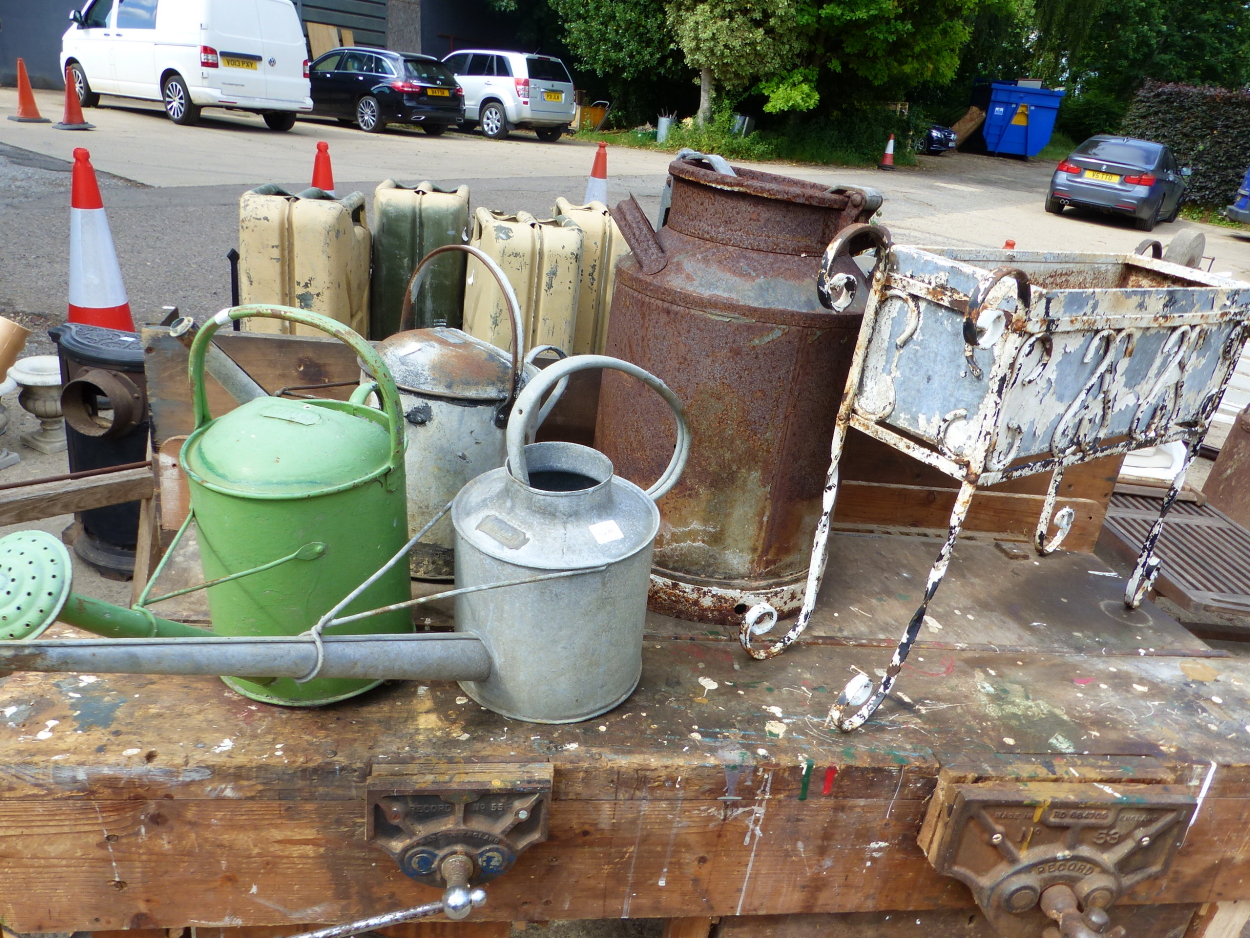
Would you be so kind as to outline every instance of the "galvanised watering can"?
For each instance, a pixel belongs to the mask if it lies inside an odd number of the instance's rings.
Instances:
[[[546,351],[564,357],[564,351],[541,345],[526,355],[520,308],[513,287],[496,262],[478,248],[454,243],[431,250],[414,270],[402,303],[401,331],[381,342],[377,350],[398,385],[408,444],[406,459],[409,527],[415,531],[454,498],[463,485],[480,474],[503,465],[506,457],[505,431],[512,406],[524,384],[540,372],[532,360]],[[455,328],[444,326],[412,330],[413,307],[438,265],[432,264],[442,255],[459,253],[475,256],[495,279],[503,294],[511,328],[511,354]],[[453,529],[449,519],[442,519],[410,553],[410,574],[419,579],[450,580],[454,575]],[[544,406],[548,412],[563,391],[563,382],[555,388]]]
[[[631,694],[641,675],[643,635],[652,553],[661,518],[655,503],[678,481],[690,450],[690,435],[681,402],[664,383],[638,366],[605,356],[586,355],[554,363],[526,386],[512,409],[507,432],[507,465],[472,479],[454,499],[451,515],[456,534],[456,586],[465,591],[456,597],[455,630],[478,636],[494,662],[488,679],[461,681],[461,687],[478,703],[504,715],[531,722],[560,723],[585,720],[614,708]],[[526,443],[542,416],[541,397],[574,371],[613,368],[636,378],[658,392],[676,416],[676,444],[670,462],[660,478],[646,491],[614,474],[611,460],[593,448],[567,442]],[[505,590],[474,590],[484,584],[522,580],[534,578]]]
[[[196,428],[182,448],[181,462],[188,479],[192,509],[179,534],[180,538],[194,519],[214,631],[217,636],[282,636],[308,631],[337,601],[368,577],[407,540],[403,423],[397,390],[386,366],[368,342],[348,327],[320,314],[277,306],[245,306],[222,311],[199,331],[191,348],[189,366]],[[374,380],[349,402],[319,399],[256,398],[215,419],[209,413],[203,372],[206,353],[216,330],[228,322],[254,318],[280,320],[319,329],[350,345]],[[226,676],[228,686],[255,700],[295,706],[325,704],[365,692],[379,681],[319,678],[302,684],[288,677],[264,681]],[[376,581],[349,611],[359,611],[406,600],[411,595],[407,577],[402,569]],[[345,626],[334,634],[411,632],[411,616],[401,610]],[[376,387],[382,410],[366,406],[362,399]],[[145,592],[139,604],[152,602]]]

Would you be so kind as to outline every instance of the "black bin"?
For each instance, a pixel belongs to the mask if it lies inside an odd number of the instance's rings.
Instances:
[[[149,421],[141,338],[135,333],[69,322],[48,331],[58,346],[63,384],[62,407],[65,418],[69,468],[73,473],[146,461]],[[133,575],[141,503],[135,501],[75,513],[80,529],[72,547],[77,555],[103,575],[115,579],[130,579]]]

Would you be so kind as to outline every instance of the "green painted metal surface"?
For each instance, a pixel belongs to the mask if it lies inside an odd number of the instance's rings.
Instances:
[[[381,340],[399,331],[403,295],[415,267],[433,249],[444,245],[466,243],[470,220],[468,187],[463,185],[454,190],[441,189],[428,182],[406,187],[388,178],[375,189],[373,209],[373,263],[370,304],[370,339]],[[419,329],[442,325],[460,328],[462,324],[466,262],[464,255],[455,254],[440,259],[415,304],[412,328]]]
[[[404,434],[397,389],[384,363],[368,343],[341,323],[320,315],[287,307],[235,307],[201,329],[192,348],[189,365],[197,427],[182,448],[205,580],[213,580],[267,565],[271,566],[208,588],[214,634],[230,636],[297,635],[310,629],[327,611],[381,567],[408,540],[404,464]],[[251,317],[282,319],[323,330],[348,344],[377,381],[382,411],[358,403],[320,400],[255,399],[214,420],[208,413],[202,363],[213,334],[224,321]],[[379,681],[319,678],[302,684],[286,677],[265,682],[229,677],[225,683],[248,697],[266,702],[297,706],[325,704],[363,693]],[[406,566],[398,564],[343,611],[344,616],[407,600],[411,594]],[[331,629],[328,634],[400,633],[412,631],[409,612],[400,610]]]

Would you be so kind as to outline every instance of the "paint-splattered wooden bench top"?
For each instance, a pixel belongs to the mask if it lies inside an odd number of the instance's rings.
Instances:
[[[1117,602],[1124,583],[1089,554],[1013,559],[990,543],[963,542],[897,692],[864,729],[845,736],[825,725],[827,707],[853,668],[875,672],[912,607],[934,543],[921,538],[837,536],[819,613],[804,643],[768,662],[748,659],[729,629],[649,616],[642,682],[629,701],[598,720],[561,727],[507,721],[469,701],[454,684],[390,684],[352,702],[315,710],[271,708],[239,697],[214,678],[18,674],[0,682],[0,914],[21,932],[189,925],[267,925],[335,921],[430,900],[432,891],[405,878],[389,858],[366,842],[364,799],[368,779],[407,763],[552,762],[555,769],[550,835],[490,887],[490,904],[478,916],[498,920],[955,909],[972,905],[967,888],[933,872],[915,840],[940,768],[959,764],[972,777],[1100,772],[1187,786],[1202,802],[1173,871],[1136,889],[1130,902],[1173,904],[1250,897],[1250,853],[1243,822],[1250,809],[1250,661],[1212,649],[1150,605],[1129,614]]]

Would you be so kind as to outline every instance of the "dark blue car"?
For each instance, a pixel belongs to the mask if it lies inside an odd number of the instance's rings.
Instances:
[[[332,50],[313,61],[309,70],[314,115],[333,117],[371,133],[382,133],[391,122],[418,125],[429,135],[438,135],[464,119],[464,95],[454,75],[438,60],[432,57],[373,48],[350,47]]]
[[[1231,220],[1244,224],[1250,224],[1250,169],[1248,169],[1237,192],[1235,203],[1226,207],[1224,214]]]

